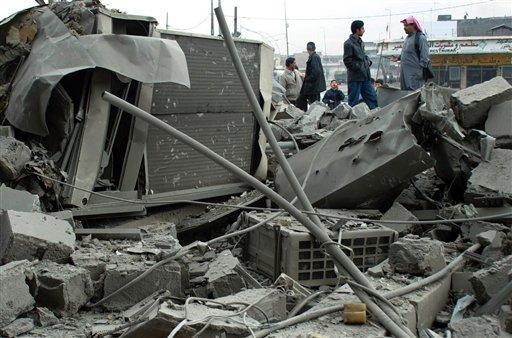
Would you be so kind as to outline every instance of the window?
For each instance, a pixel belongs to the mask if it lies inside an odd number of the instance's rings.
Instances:
[[[467,87],[484,82],[496,77],[497,73],[497,67],[487,66],[467,66]]]
[[[455,66],[457,67],[437,67],[433,68],[434,72],[434,82],[441,86],[455,88],[460,88],[461,71],[461,67]]]
[[[505,78],[511,85],[512,83],[512,66],[502,66],[502,74],[503,78]]]

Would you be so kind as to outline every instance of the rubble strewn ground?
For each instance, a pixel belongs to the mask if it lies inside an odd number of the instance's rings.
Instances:
[[[351,107],[344,103],[332,110],[317,101],[305,113],[292,105],[277,105],[272,131],[289,158],[291,167],[316,211],[330,241],[321,243],[299,219],[281,210],[261,192],[248,188],[241,195],[195,201],[162,201],[146,205],[137,191],[118,190],[114,183],[101,178],[103,171],[121,170],[104,164],[90,178],[87,171],[73,182],[91,181],[93,190],[80,190],[104,200],[100,206],[109,212],[85,212],[88,199],[69,205],[68,160],[79,153],[71,140],[76,126],[83,122],[83,107],[73,106],[57,83],[45,113],[50,120],[38,122],[63,132],[53,140],[14,127],[7,118],[0,137],[0,335],[8,337],[342,337],[378,337],[391,335],[370,306],[378,301],[393,314],[389,317],[415,336],[496,337],[512,335],[512,155],[511,145],[512,85],[498,76],[489,81],[458,91],[430,84],[381,108],[371,110],[364,103]],[[9,53],[1,59],[0,114],[3,118],[9,102],[16,66],[26,61],[45,17],[53,19],[68,38],[93,35],[94,16],[106,9],[97,1],[53,4],[21,13],[0,26],[0,39]],[[297,196],[273,153],[269,149],[268,186],[290,202]],[[360,285],[329,252],[329,245],[341,249],[370,285]],[[84,73],[75,96],[90,84],[96,90],[105,84],[89,83],[90,77]],[[60,120],[59,115],[67,112],[72,114]]]

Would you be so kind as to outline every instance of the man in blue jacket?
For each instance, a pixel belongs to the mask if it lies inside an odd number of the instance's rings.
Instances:
[[[326,90],[326,84],[324,72],[320,56],[315,52],[316,48],[314,42],[307,42],[307,51],[309,55],[306,65],[306,70],[299,98],[297,101],[297,107],[307,112],[307,107],[308,103],[311,104],[316,101],[320,101],[320,93]]]
[[[338,88],[338,84],[336,80],[331,80],[330,85],[330,89],[326,91],[323,97],[322,102],[328,105],[331,110],[335,108],[344,100],[345,96],[343,92]]]
[[[351,29],[352,33],[344,44],[344,48],[343,61],[347,69],[348,95],[348,102],[350,106],[354,106],[361,102],[359,97],[362,97],[362,101],[366,103],[371,110],[377,107],[377,96],[371,79],[370,72],[371,61],[365,53],[364,44],[361,38],[365,32],[364,27],[364,21],[357,20],[351,23]]]

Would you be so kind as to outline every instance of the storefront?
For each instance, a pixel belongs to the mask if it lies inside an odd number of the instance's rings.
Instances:
[[[486,81],[498,75],[503,77],[512,83],[512,37],[488,36],[490,37],[461,37],[429,40],[430,52],[430,56],[435,75],[434,81],[441,85],[454,88],[463,88]],[[397,55],[401,53],[403,40],[394,40],[382,43],[378,46],[383,48],[382,55],[385,56]]]

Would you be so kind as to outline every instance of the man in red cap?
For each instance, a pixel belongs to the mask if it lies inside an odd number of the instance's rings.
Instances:
[[[416,90],[422,87],[425,81],[433,77],[433,75],[430,67],[429,50],[427,39],[419,22],[415,17],[411,16],[401,21],[402,22],[407,36],[404,41],[402,51],[400,56],[392,55],[391,60],[395,62],[400,61],[400,74],[401,90]]]

